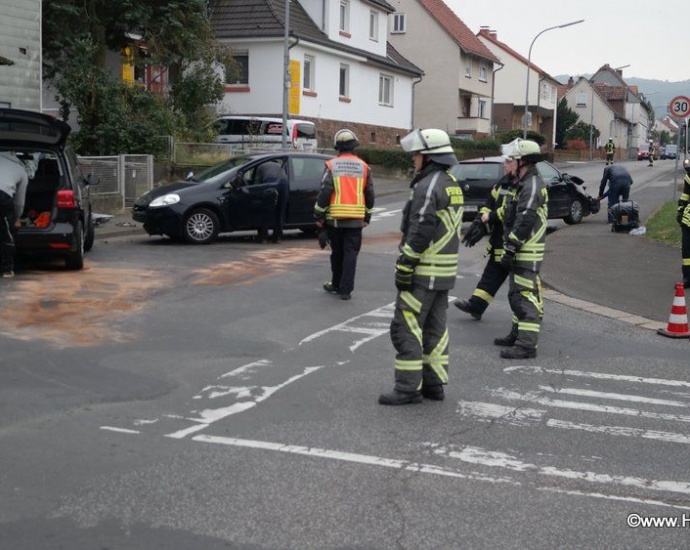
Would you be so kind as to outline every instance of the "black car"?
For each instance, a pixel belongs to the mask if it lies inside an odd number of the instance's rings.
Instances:
[[[536,166],[547,188],[548,194],[548,219],[562,219],[568,224],[579,224],[585,216],[599,212],[599,201],[587,193],[583,180],[578,177],[561,172],[553,165],[546,161],[540,161]],[[489,197],[490,190],[503,175],[504,157],[487,157],[462,161],[458,164],[452,167],[450,171],[460,184],[464,195],[464,220],[473,219]]]
[[[95,237],[88,186],[100,183],[97,176],[83,177],[74,149],[66,142],[71,129],[68,124],[50,116],[35,112],[14,109],[0,108],[0,150],[12,152],[23,162],[29,178],[26,194],[25,207],[20,219],[22,225],[17,229],[16,250],[18,255],[26,254],[40,258],[63,258],[68,269],[81,269],[84,264],[84,253],[92,248]]]
[[[279,162],[288,176],[289,191],[285,229],[299,229],[305,232],[315,232],[316,228],[313,211],[328,156],[319,153],[283,152],[249,155],[232,158],[210,168],[196,176],[149,191],[136,200],[133,209],[133,219],[143,224],[145,231],[151,235],[165,235],[176,240],[183,240],[192,244],[207,244],[213,242],[220,233],[242,230],[250,230],[272,226],[275,204],[275,183],[257,183],[255,176],[260,165],[267,162]]]

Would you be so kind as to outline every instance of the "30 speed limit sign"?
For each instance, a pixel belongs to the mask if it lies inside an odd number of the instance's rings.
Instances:
[[[687,118],[690,114],[690,98],[683,96],[677,96],[670,101],[669,107],[669,111],[671,115],[675,117],[680,119]]]

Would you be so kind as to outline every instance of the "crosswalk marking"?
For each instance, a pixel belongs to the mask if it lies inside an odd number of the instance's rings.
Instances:
[[[574,396],[589,397],[600,399],[606,399],[635,402],[658,405],[687,408],[690,404],[689,402],[651,398],[642,396],[604,392],[574,388],[555,388],[551,386],[541,385],[537,388],[542,391]]]
[[[543,374],[554,374],[564,376],[585,377],[602,380],[620,381],[656,385],[680,387],[685,387],[690,388],[690,382],[678,380],[674,380],[625,375],[619,375],[607,373],[590,372],[567,369],[559,370],[533,366],[514,366],[505,368],[504,367],[503,372],[508,373]]]

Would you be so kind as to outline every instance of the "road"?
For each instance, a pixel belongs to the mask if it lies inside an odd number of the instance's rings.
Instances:
[[[510,311],[504,294],[499,295],[480,323],[449,309],[451,379],[445,402],[395,408],[378,406],[377,395],[393,388],[393,353],[388,334],[394,296],[392,279],[402,198],[384,197],[366,233],[352,301],[344,302],[320,290],[328,276],[328,255],[312,240],[290,233],[280,245],[256,245],[240,235],[224,237],[209,247],[192,247],[137,235],[97,242],[82,274],[38,270],[12,280],[0,325],[2,364],[0,371],[0,493],[0,547],[13,549],[420,548],[626,548],[687,546],[690,523],[690,478],[687,469],[690,386],[687,374],[687,341],[660,340],[654,332],[548,301],[538,358],[525,363],[505,362],[490,341],[510,328]],[[455,296],[469,295],[484,264],[481,246],[463,250]],[[663,516],[679,523],[677,528],[630,527]]]

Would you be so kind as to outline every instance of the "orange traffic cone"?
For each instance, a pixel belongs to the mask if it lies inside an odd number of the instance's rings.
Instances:
[[[668,324],[666,329],[658,329],[657,333],[663,336],[673,338],[690,338],[690,332],[688,328],[688,320],[684,292],[684,286],[682,282],[676,284],[676,289]]]

